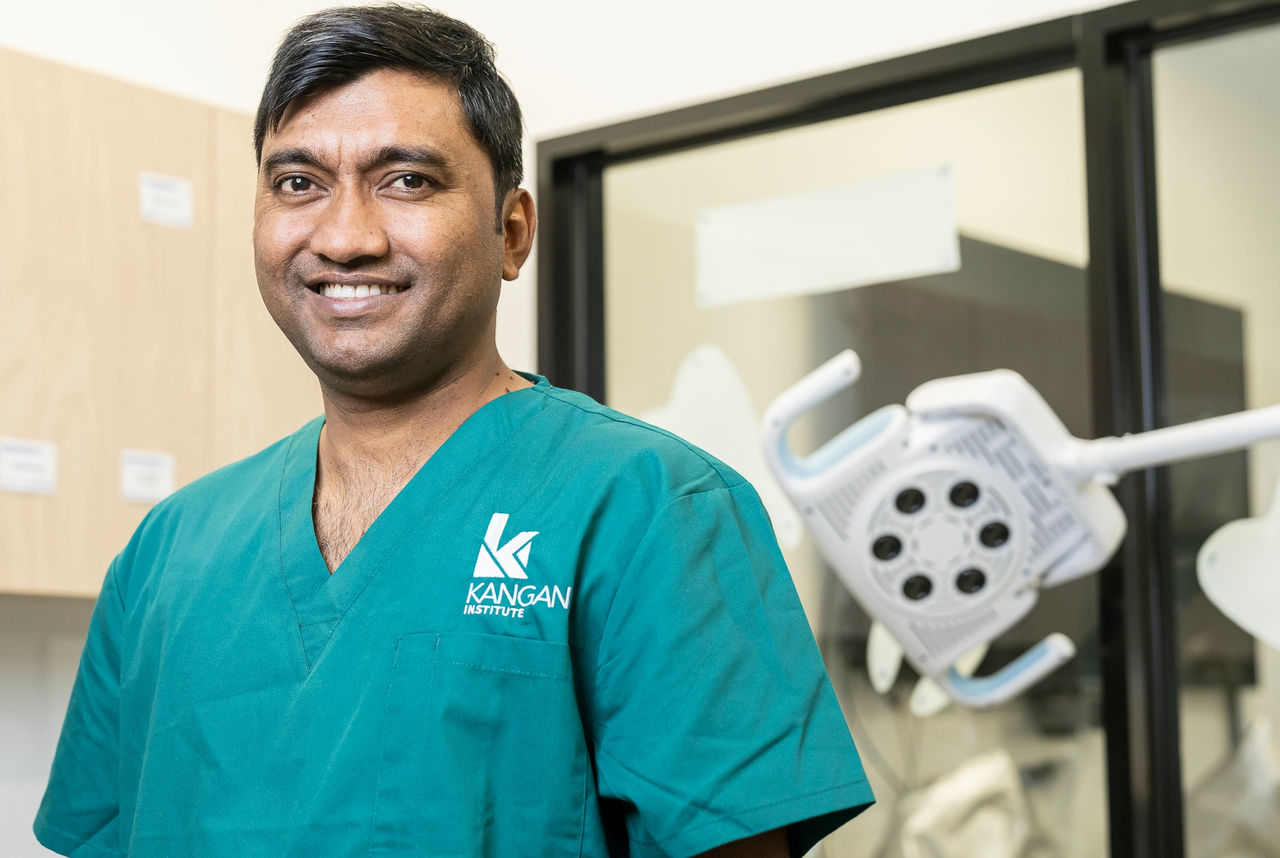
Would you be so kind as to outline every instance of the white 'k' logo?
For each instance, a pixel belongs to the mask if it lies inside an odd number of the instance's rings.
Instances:
[[[484,539],[479,551],[473,577],[527,579],[525,568],[528,564],[532,540],[539,532],[521,532],[502,546],[501,541],[509,516],[503,513],[494,513],[490,521]]]

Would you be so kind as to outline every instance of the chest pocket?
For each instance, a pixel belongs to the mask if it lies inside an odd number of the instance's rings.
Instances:
[[[575,696],[568,647],[557,643],[484,634],[421,634],[406,635],[399,640],[386,706],[371,854],[381,856],[443,856],[450,858],[499,858],[535,855],[575,856],[581,853],[589,765]]]

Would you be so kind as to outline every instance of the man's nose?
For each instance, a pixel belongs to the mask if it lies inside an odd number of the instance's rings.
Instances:
[[[368,194],[356,189],[337,189],[324,207],[311,237],[310,248],[314,253],[338,264],[349,266],[364,258],[379,258],[385,256],[389,249],[387,234],[381,219],[377,204]]]

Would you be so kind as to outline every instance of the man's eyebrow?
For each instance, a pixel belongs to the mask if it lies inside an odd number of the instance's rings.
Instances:
[[[417,146],[390,145],[382,148],[370,159],[361,165],[362,171],[392,164],[409,164],[448,170],[451,166],[450,160],[438,150],[431,147]],[[273,153],[263,160],[260,170],[264,173],[269,173],[286,166],[298,166],[324,169],[323,161],[310,150],[302,147],[296,147],[281,150]]]
[[[275,152],[263,160],[259,171],[268,173],[285,166],[301,166],[317,168],[322,166],[319,158],[309,150],[301,147],[285,149]]]
[[[426,146],[413,146],[392,145],[381,148],[373,159],[364,166],[365,169],[393,164],[408,164],[441,169],[447,169],[451,166],[451,162],[445,155],[435,148]]]

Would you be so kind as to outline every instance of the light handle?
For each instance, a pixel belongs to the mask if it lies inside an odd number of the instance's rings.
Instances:
[[[766,457],[779,469],[792,477],[801,478],[817,474],[833,461],[879,431],[879,425],[870,434],[865,427],[859,429],[870,417],[850,427],[810,456],[797,458],[786,441],[787,430],[797,418],[841,390],[854,384],[861,375],[861,363],[855,351],[844,350],[818,367],[778,397],[764,415],[763,439]]]
[[[1060,633],[1052,633],[994,674],[981,677],[966,677],[952,666],[943,675],[934,677],[955,700],[975,708],[991,707],[1006,702],[1031,687],[1074,656],[1076,649],[1070,638]]]

